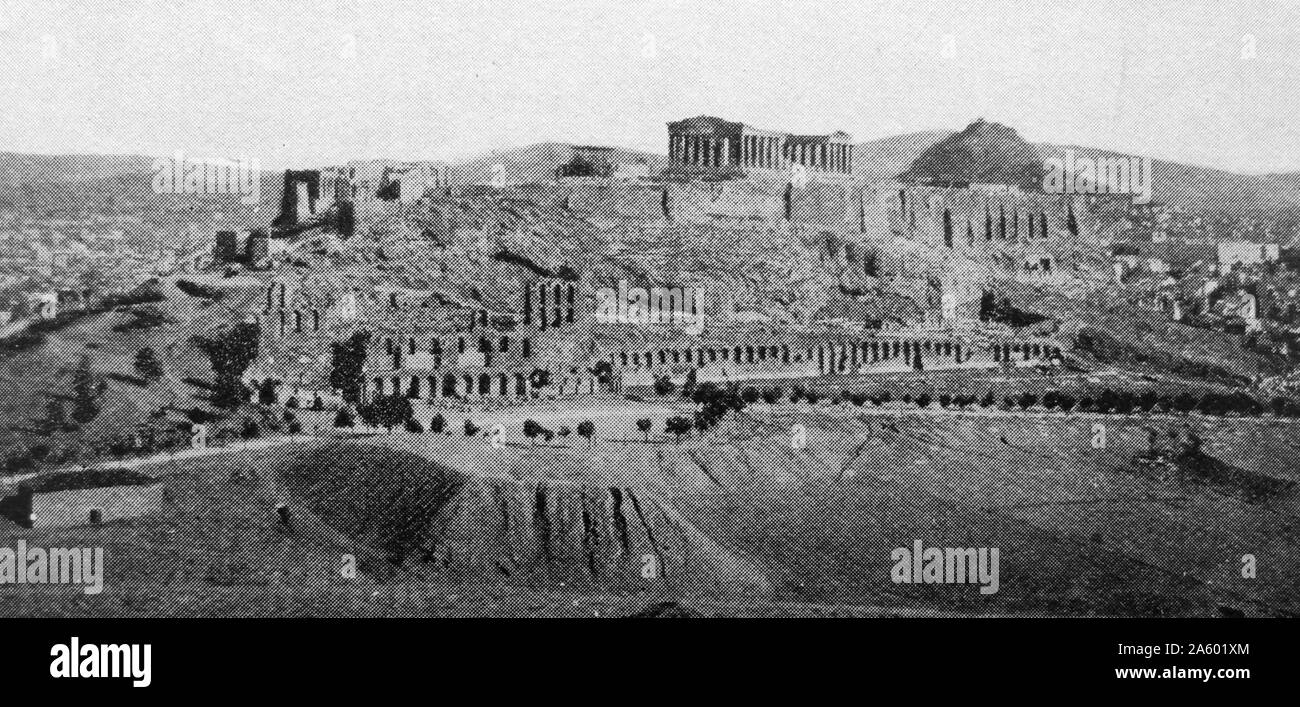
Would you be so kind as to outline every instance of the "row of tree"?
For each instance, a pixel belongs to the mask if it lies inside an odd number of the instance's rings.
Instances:
[[[1051,410],[1122,414],[1161,412],[1189,413],[1194,411],[1217,416],[1229,415],[1256,416],[1268,411],[1279,417],[1300,417],[1300,403],[1291,397],[1277,396],[1265,403],[1242,391],[1227,393],[1206,390],[1198,396],[1186,391],[1162,394],[1150,389],[1137,392],[1105,388],[1098,392],[1076,396],[1067,392],[1052,390],[1040,396],[1032,392],[1001,396],[991,389],[982,396],[943,393],[936,395],[929,392],[906,393],[897,400],[924,409],[936,403],[943,408],[995,407],[1026,410],[1037,407]],[[895,398],[888,390],[871,394],[845,389],[828,395],[800,386],[794,386],[788,393],[780,386],[761,389],[752,386],[740,387],[733,385],[722,388],[710,382],[696,387],[689,397],[698,405],[696,427],[706,429],[731,410],[740,411],[747,405],[762,401],[773,405],[787,399],[790,403],[806,402],[814,405],[825,399],[830,403],[880,406],[894,402]]]

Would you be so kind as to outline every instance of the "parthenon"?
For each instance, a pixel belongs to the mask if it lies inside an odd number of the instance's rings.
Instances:
[[[710,116],[699,116],[669,123],[669,156],[672,164],[711,168],[770,169],[788,169],[791,164],[799,164],[818,172],[849,174],[852,170],[852,136],[840,130],[827,135],[795,135],[783,132],[761,129],[739,122],[732,122]]]

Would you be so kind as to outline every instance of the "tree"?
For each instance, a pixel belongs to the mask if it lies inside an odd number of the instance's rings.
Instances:
[[[253,439],[259,437],[261,433],[260,426],[255,419],[247,418],[244,421],[239,435],[245,439]]]
[[[424,433],[424,428],[420,422],[412,417],[405,420],[404,425],[405,429],[409,432],[417,434]]]
[[[537,389],[543,388],[550,384],[551,379],[551,375],[549,371],[544,369],[536,368],[529,374],[529,381],[532,388]]]
[[[981,407],[986,408],[994,406],[996,402],[996,397],[993,391],[990,389],[979,403]]]
[[[463,430],[466,437],[472,437],[478,434],[481,428],[473,423],[471,420],[466,419],[463,426]]]
[[[595,430],[594,423],[590,420],[584,420],[578,424],[576,429],[577,434],[587,439],[589,446],[591,445]]]
[[[1185,391],[1182,391],[1172,402],[1172,407],[1179,412],[1186,414],[1196,407],[1198,400]]]
[[[428,431],[435,434],[440,434],[445,431],[446,425],[446,420],[440,413],[436,413],[431,418],[428,427]]]
[[[369,424],[384,426],[390,432],[398,425],[403,424],[407,421],[413,419],[414,413],[409,399],[399,393],[376,397],[371,404],[360,407],[358,411],[364,420]]]
[[[752,386],[746,386],[740,393],[742,400],[747,404],[753,404],[759,401],[761,397],[758,389]]]
[[[766,403],[774,405],[780,402],[784,395],[784,391],[779,387],[774,387],[765,390],[763,393],[763,399]]]
[[[243,322],[212,338],[194,337],[195,344],[208,355],[215,377],[215,387],[212,400],[216,406],[228,408],[236,407],[247,400],[247,391],[240,380],[243,373],[257,356],[260,337],[260,327],[255,323]]]
[[[340,391],[345,402],[354,404],[360,400],[365,387],[363,373],[370,333],[365,331],[358,331],[344,342],[332,343],[331,348],[331,370],[329,376],[329,382],[332,387]]]
[[[1058,406],[1062,412],[1069,413],[1076,404],[1074,397],[1068,394],[1063,393],[1058,396]]]
[[[932,401],[931,396],[927,393],[921,393],[915,400],[916,405],[921,409],[928,408]]]
[[[249,392],[238,377],[230,375],[217,375],[210,401],[217,407],[229,409],[235,408],[247,401],[249,397]]]
[[[689,397],[694,390],[697,384],[697,370],[693,367],[687,374],[681,389],[682,395],[685,397]]]
[[[1023,410],[1027,410],[1035,405],[1038,400],[1036,395],[1027,391],[1020,396],[1019,402],[1019,407]]]
[[[63,401],[59,399],[51,399],[47,405],[46,416],[44,421],[44,429],[51,433],[67,429],[69,426],[64,407]]]
[[[599,361],[589,370],[596,378],[600,386],[605,389],[609,389],[613,383],[613,364],[609,361]]]
[[[682,436],[688,433],[692,427],[692,421],[687,418],[679,416],[674,416],[667,419],[665,423],[665,430],[676,437],[677,444],[680,444]]]
[[[279,401],[276,392],[279,382],[267,377],[258,387],[258,402],[263,405],[275,405]]]
[[[641,431],[644,436],[646,442],[648,443],[648,439],[649,433],[652,427],[652,423],[650,419],[646,418],[637,420],[636,425],[637,429]]]
[[[944,393],[938,396],[938,402],[942,408],[947,408],[953,404],[953,398],[950,394]]]
[[[656,395],[663,396],[667,396],[672,395],[676,390],[676,386],[671,379],[667,375],[658,377],[654,381],[653,388]]]
[[[77,423],[84,424],[94,419],[99,413],[98,399],[104,388],[92,369],[89,356],[83,355],[74,374],[73,387],[74,399],[73,404],[72,417]]]
[[[523,424],[523,433],[529,439],[531,443],[535,444],[538,436],[544,436],[547,430],[537,422],[531,419],[526,419]]]
[[[154,349],[150,347],[144,347],[139,350],[136,355],[134,361],[134,367],[142,376],[149,380],[155,380],[161,377],[163,373],[163,369],[161,364],[158,360]]]

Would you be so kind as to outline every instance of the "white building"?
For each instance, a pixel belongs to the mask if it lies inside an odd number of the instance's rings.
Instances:
[[[1275,244],[1263,244],[1246,241],[1226,241],[1218,244],[1218,263],[1221,271],[1226,271],[1236,264],[1248,266],[1276,261],[1279,256],[1279,246]]]

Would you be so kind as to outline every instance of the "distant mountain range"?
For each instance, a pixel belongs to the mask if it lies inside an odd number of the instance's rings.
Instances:
[[[1120,152],[1091,147],[1024,142],[1011,127],[980,120],[960,131],[933,130],[888,137],[855,144],[853,152],[854,173],[872,180],[931,177],[949,180],[1030,184],[1041,177],[1041,158],[1069,149],[1081,156],[1123,156]],[[140,155],[42,155],[0,152],[0,209],[36,205],[43,210],[82,207],[91,210],[148,208],[153,195],[149,185],[153,158]],[[1154,199],[1187,211],[1213,216],[1300,220],[1300,173],[1249,175],[1154,159]],[[452,183],[484,183],[490,180],[498,164],[510,183],[552,179],[557,166],[572,159],[573,145],[550,142],[497,150],[451,163]],[[621,161],[645,161],[651,174],[667,164],[665,154],[617,148],[612,158]],[[269,172],[262,177],[262,210],[278,208],[280,172]],[[170,213],[186,210],[173,204],[159,208]],[[167,202],[193,197],[162,197]],[[199,200],[219,204],[231,199]]]

